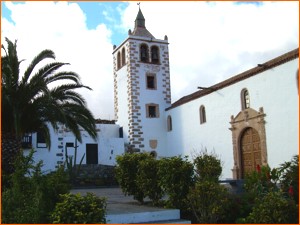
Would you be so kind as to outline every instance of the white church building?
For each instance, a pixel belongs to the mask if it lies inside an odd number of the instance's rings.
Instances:
[[[43,140],[38,134],[32,134],[30,138],[32,145],[37,151],[35,160],[44,160],[44,171],[53,170],[65,161],[65,150],[69,155],[74,153],[74,146],[77,145],[77,162],[85,153],[84,164],[116,165],[115,157],[128,151],[135,152],[150,152],[159,158],[179,155],[192,157],[205,148],[219,156],[223,164],[223,179],[230,178],[239,179],[244,177],[245,172],[255,169],[257,165],[269,165],[272,169],[285,161],[290,161],[293,155],[298,154],[299,142],[298,70],[299,48],[263,63],[256,67],[209,87],[203,88],[172,103],[171,98],[169,55],[167,35],[162,39],[157,39],[146,29],[144,16],[139,8],[133,31],[129,30],[127,39],[113,49],[114,103],[115,121],[97,121],[98,140],[94,141],[83,130],[83,143],[77,143],[73,135],[62,126],[58,131],[51,130],[51,150],[47,149]]]

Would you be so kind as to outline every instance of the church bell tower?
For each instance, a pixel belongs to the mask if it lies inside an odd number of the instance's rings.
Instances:
[[[170,79],[168,41],[166,36],[162,39],[156,39],[146,28],[145,23],[145,19],[140,8],[136,17],[133,31],[129,30],[127,39],[121,43],[118,47],[114,46],[113,54],[114,90],[114,102],[115,118],[121,127],[120,134],[124,138],[129,150],[138,152],[143,151],[151,152],[155,155],[160,156],[166,156],[167,142],[166,144],[167,122],[165,114],[165,109],[171,105]]]

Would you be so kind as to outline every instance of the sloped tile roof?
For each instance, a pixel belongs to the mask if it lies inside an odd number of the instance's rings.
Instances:
[[[131,35],[136,36],[143,37],[147,37],[155,39],[155,37],[144,27],[135,27],[135,28]]]

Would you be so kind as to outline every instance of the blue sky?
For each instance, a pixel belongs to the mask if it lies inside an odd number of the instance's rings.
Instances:
[[[86,15],[87,19],[87,24],[88,28],[93,29],[95,29],[98,24],[101,23],[105,23],[109,29],[113,30],[112,37],[113,43],[118,44],[122,42],[126,37],[126,32],[123,32],[118,29],[116,29],[116,24],[120,23],[121,19],[121,15],[120,15],[118,10],[115,9],[124,10],[128,5],[128,3],[116,2],[78,2],[79,5]]]
[[[146,28],[158,39],[163,39],[167,34],[169,42],[171,81],[171,93],[173,102],[186,95],[196,91],[198,86],[209,86],[217,83],[298,47],[299,43],[299,1],[263,2],[201,2],[181,1],[171,2],[151,2],[141,2],[141,9],[146,20]],[[71,63],[70,69],[80,74],[84,84],[92,88],[93,92],[83,91],[82,93],[87,100],[89,106],[97,118],[108,119],[114,119],[113,104],[113,61],[112,57],[113,45],[120,45],[127,37],[129,29],[134,29],[134,23],[138,10],[137,2],[82,2],[78,1],[68,2],[59,1],[55,2],[40,2],[30,1],[21,3],[2,1],[1,34],[1,41],[4,45],[4,37],[14,40],[18,38],[18,49],[19,59],[27,59],[22,65],[24,69],[31,59],[43,49],[50,48],[56,53],[57,60]]]

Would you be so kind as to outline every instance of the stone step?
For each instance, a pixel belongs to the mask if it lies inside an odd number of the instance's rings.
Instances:
[[[171,223],[172,220],[172,223],[176,221],[179,222],[180,220],[180,211],[176,209],[157,209],[149,208],[149,210],[137,212],[131,212],[109,213],[108,211],[106,218],[106,223],[109,224],[123,224],[144,223],[163,223],[167,224],[169,222],[165,222],[168,221]]]

